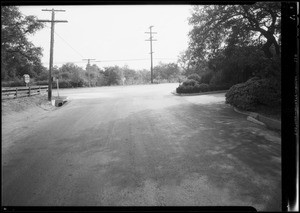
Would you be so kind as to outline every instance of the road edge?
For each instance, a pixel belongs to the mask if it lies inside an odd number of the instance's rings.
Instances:
[[[234,111],[241,114],[247,115],[247,120],[248,120],[255,123],[267,126],[268,128],[273,130],[277,130],[281,131],[281,121],[275,120],[262,115],[258,113],[248,111],[244,111],[236,108],[237,107],[233,107]]]
[[[179,96],[193,96],[204,95],[208,94],[221,93],[225,93],[229,90],[221,90],[217,91],[211,91],[207,92],[195,93],[178,93],[175,91],[170,92],[174,95]]]
[[[276,130],[281,131],[281,121],[275,120],[268,117],[262,115],[258,113],[247,111],[243,111],[234,107],[233,108],[235,112],[236,112],[247,116],[247,120],[251,121],[251,122],[266,126],[267,127],[272,130]],[[180,94],[175,91],[170,92],[174,95],[179,96],[194,96],[210,94],[217,93],[223,93],[229,91],[227,90],[222,90],[220,91],[214,91],[198,93],[192,93]]]

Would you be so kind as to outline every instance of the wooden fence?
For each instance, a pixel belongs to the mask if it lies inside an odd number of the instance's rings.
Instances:
[[[48,86],[36,86],[32,87],[28,87],[10,88],[2,88],[2,99],[16,98],[20,97],[31,96],[40,94],[44,93],[48,91]]]

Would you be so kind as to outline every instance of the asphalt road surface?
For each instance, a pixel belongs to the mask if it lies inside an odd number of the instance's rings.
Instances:
[[[2,141],[2,175],[2,206],[229,206],[252,206],[259,210],[281,210],[281,138],[279,134],[269,130],[265,127],[246,120],[246,116],[235,112],[231,107],[225,104],[224,93],[197,96],[176,96],[171,93],[179,84],[161,84],[157,85],[124,86],[71,89],[60,90],[60,95],[67,95],[70,101],[62,107],[50,112],[34,116],[25,122],[21,136],[15,137],[1,136],[12,141]]]

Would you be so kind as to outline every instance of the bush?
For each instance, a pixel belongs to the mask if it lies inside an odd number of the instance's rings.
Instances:
[[[4,81],[6,82],[2,81],[1,83],[1,86],[4,87],[22,87],[26,86],[26,84],[23,79],[17,79],[13,81]]]
[[[217,71],[219,72],[215,72],[210,80],[209,84],[212,85],[218,85],[222,84],[225,80],[225,76],[223,72],[224,71]]]
[[[72,84],[70,80],[59,80],[59,88],[72,88]],[[53,82],[52,85],[53,88],[57,88],[57,86],[56,82]]]
[[[250,79],[246,82],[232,86],[225,95],[226,99],[226,103],[228,103],[234,106],[244,110],[253,110],[259,106],[263,105],[272,107],[280,105],[281,101],[280,83],[271,79],[261,79],[257,80],[257,79]]]
[[[41,81],[37,81],[35,82],[37,86],[38,85],[48,85],[48,80],[43,80]]]
[[[191,86],[193,87],[199,84],[198,83],[196,80],[192,79],[188,79],[186,80],[181,84],[184,86]]]
[[[200,84],[198,87],[200,92],[205,92],[210,91],[209,85],[204,83]]]
[[[198,83],[200,84],[201,82],[201,77],[197,74],[195,73],[190,75],[186,78],[189,79],[194,80]]]
[[[199,83],[204,83],[209,84],[209,83],[211,80],[213,76],[213,72],[209,71],[211,72],[208,72],[204,73],[201,77],[201,82]]]
[[[257,91],[257,95],[256,93],[258,103],[264,105],[271,107],[275,107],[278,106],[278,108],[281,104],[281,85],[279,82],[272,78],[268,79],[263,79],[259,80],[260,84],[260,90]]]
[[[191,86],[187,85],[189,86],[180,85],[176,90],[177,93],[198,93],[199,91],[199,85],[195,86]]]
[[[182,85],[179,86],[176,90],[177,93],[196,93],[209,91],[209,85],[205,84],[201,84],[199,85],[196,81],[192,79],[187,79],[189,80],[184,81]]]

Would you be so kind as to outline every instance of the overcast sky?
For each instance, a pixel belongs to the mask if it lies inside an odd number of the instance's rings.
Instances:
[[[139,6],[135,5],[131,6],[127,5],[121,6],[74,6],[23,6],[19,7],[20,11],[25,15],[34,15],[41,19],[51,20],[51,12],[40,11],[43,9],[63,9],[67,12],[55,12],[55,20],[67,20],[69,23],[59,23],[55,24],[54,65],[60,66],[67,62],[72,62],[84,68],[87,62],[81,59],[91,58],[99,61],[112,60],[143,59],[149,59],[136,61],[91,62],[91,64],[96,64],[100,67],[116,65],[122,66],[127,65],[131,68],[136,69],[150,69],[150,43],[145,40],[150,38],[145,32],[149,31],[149,26],[153,25],[153,31],[158,33],[153,36],[157,41],[153,42],[153,47],[154,67],[160,61],[167,63],[172,62],[176,62],[180,52],[186,50],[188,45],[188,34],[190,27],[187,22],[190,16],[191,5],[161,5],[155,6],[149,5]],[[42,61],[45,67],[49,67],[50,31],[51,24],[47,23],[45,28],[39,31],[33,36],[29,38],[35,45],[43,48],[43,56]]]

